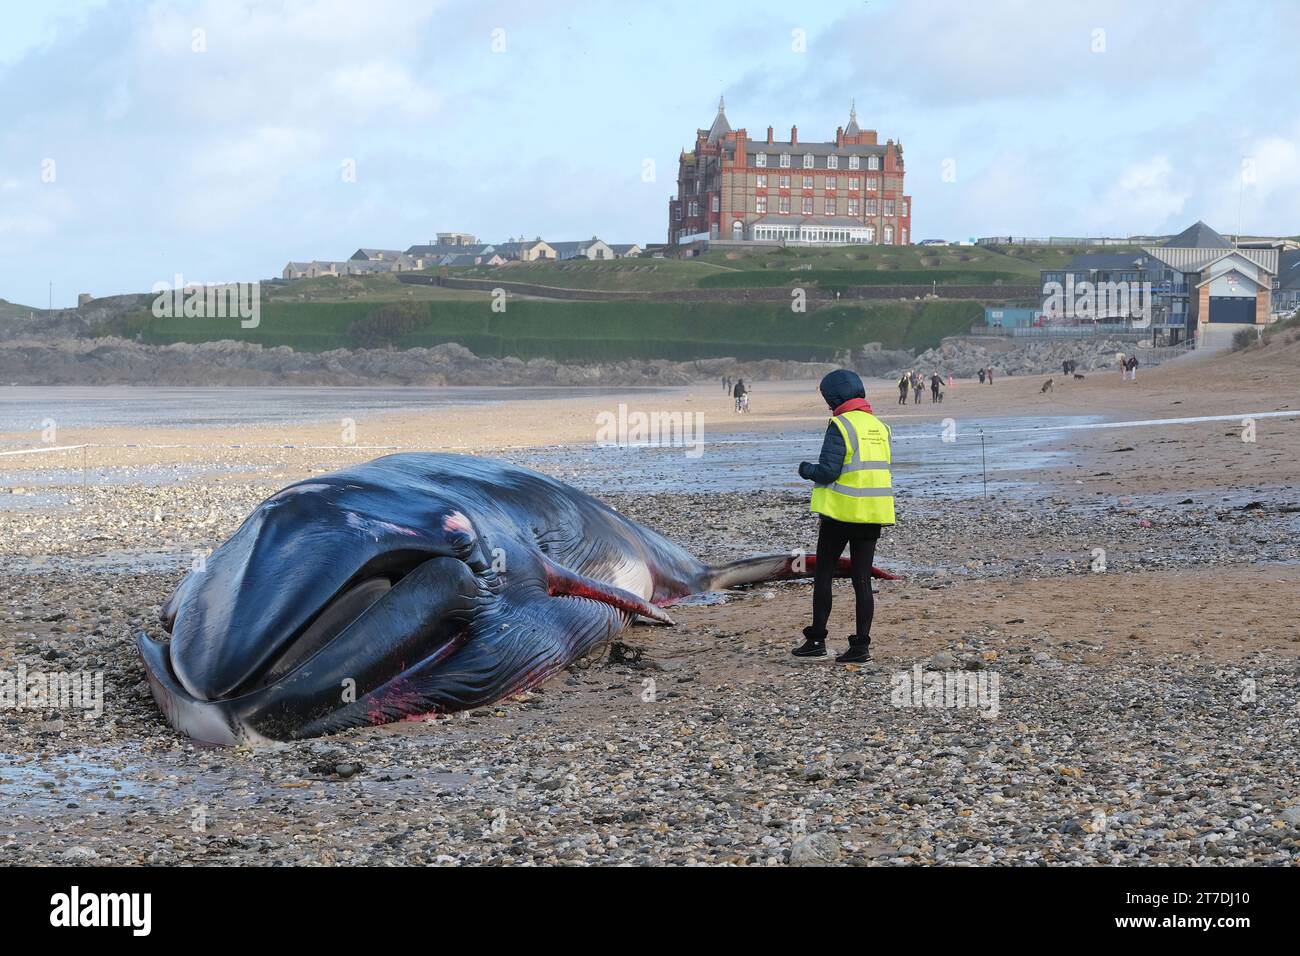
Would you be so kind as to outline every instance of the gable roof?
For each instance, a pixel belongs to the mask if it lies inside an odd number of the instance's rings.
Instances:
[[[496,251],[503,252],[510,252],[530,250],[543,245],[553,248],[553,244],[540,239],[533,240],[513,241],[498,244],[493,247]]]
[[[406,250],[405,255],[427,258],[449,255],[459,255],[463,254],[480,255],[491,251],[494,246],[484,243],[466,245],[444,244],[423,244],[413,245]]]
[[[711,144],[715,143],[722,139],[727,133],[731,132],[731,128],[725,114],[725,102],[723,97],[720,97],[717,115],[715,117],[707,135],[707,142]]]
[[[350,258],[354,260],[392,261],[402,254],[400,250],[389,250],[363,247],[358,249]]]
[[[857,122],[856,115],[855,101],[851,101],[851,105],[849,122],[844,131],[846,135],[856,135],[861,132]]]
[[[1225,238],[1202,221],[1196,223],[1163,244],[1166,248],[1216,248],[1225,249],[1232,248],[1232,244],[1228,242]]]
[[[582,252],[589,248],[598,244],[607,246],[609,245],[596,238],[586,240],[574,241],[549,242],[549,244],[555,251],[563,253],[574,252]]]
[[[1209,275],[1194,286],[1198,289],[1219,279],[1227,275],[1235,275],[1257,287],[1264,288],[1270,288],[1269,284],[1253,278],[1237,268],[1227,268]]]

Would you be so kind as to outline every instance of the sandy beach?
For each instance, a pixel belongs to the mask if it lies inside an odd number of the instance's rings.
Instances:
[[[1296,748],[1300,623],[1300,418],[1277,414],[1300,410],[1299,344],[1240,354],[1180,359],[1121,383],[1117,372],[1043,385],[1046,377],[954,382],[943,403],[900,406],[891,382],[872,381],[867,394],[878,414],[920,448],[896,472],[900,523],[881,540],[877,563],[902,576],[879,584],[872,664],[850,668],[788,656],[809,613],[810,586],[799,582],[745,589],[674,609],[675,628],[634,623],[617,644],[530,693],[469,714],[357,731],[270,749],[204,750],[177,736],[154,707],[132,642],[197,555],[219,544],[258,502],[289,482],[400,449],[503,455],[571,480],[710,561],[811,547],[817,530],[803,489],[779,443],[801,434],[815,446],[827,419],[812,382],[754,383],[751,414],[736,417],[719,385],[537,398],[336,416],[323,407],[315,421],[153,427],[58,425],[56,451],[0,458],[0,670],[102,672],[102,716],[38,706],[0,711],[0,862],[460,863],[647,862],[776,865],[822,860],[849,864],[1102,863],[1294,863],[1300,856],[1300,748]],[[703,414],[702,464],[724,454],[727,489],[605,486],[590,454],[601,414],[627,409]],[[997,713],[899,699],[900,680],[917,669],[997,680]],[[977,472],[934,476],[944,456],[977,443],[982,427],[992,463],[988,498]],[[0,452],[41,447],[39,390],[23,398],[34,428],[0,433]],[[831,641],[842,644],[851,622],[851,591],[837,583]],[[1222,420],[1102,428],[1097,425],[1217,416]],[[651,467],[669,475],[676,460],[660,454]]]

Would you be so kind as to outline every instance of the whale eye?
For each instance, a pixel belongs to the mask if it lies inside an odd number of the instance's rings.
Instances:
[[[447,514],[443,520],[443,530],[450,534],[463,534],[471,537],[475,536],[475,531],[468,517],[459,511],[454,511]]]

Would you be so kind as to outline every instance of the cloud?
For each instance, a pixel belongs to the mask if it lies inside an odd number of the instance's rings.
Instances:
[[[675,187],[677,151],[711,120],[718,92],[726,92],[729,119],[757,136],[798,123],[803,139],[830,139],[856,97],[859,122],[905,143],[917,236],[1157,232],[1203,218],[1226,232],[1235,228],[1239,201],[1246,230],[1292,234],[1300,230],[1300,124],[1279,73],[1293,58],[1288,39],[1300,33],[1300,4],[1188,0],[1174,17],[1154,3],[991,1],[969,5],[903,0],[832,9],[755,0],[745,15],[685,0],[612,8],[587,0],[534,4],[481,0],[182,0],[83,0],[76,16],[5,21],[25,37],[0,44],[0,297],[43,299],[49,271],[66,301],[78,291],[123,292],[171,275],[265,277],[289,259],[344,257],[359,245],[405,246],[445,229],[465,229],[496,240],[515,234],[659,241],[666,233],[667,196]],[[1240,196],[1237,186],[1241,157],[1254,158],[1255,182]],[[58,161],[57,183],[39,181],[44,158]],[[657,182],[640,180],[645,158],[657,161]],[[806,31],[807,53],[791,49],[791,30]],[[504,29],[505,53],[492,52],[495,29]],[[945,159],[956,163],[955,183],[940,176]]]

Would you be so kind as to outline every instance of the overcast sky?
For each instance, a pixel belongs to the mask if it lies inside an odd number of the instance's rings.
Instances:
[[[907,0],[792,5],[787,2],[424,2],[420,0],[177,0],[173,2],[0,0],[0,297],[35,306],[73,304],[77,294],[142,291],[179,273],[192,282],[277,276],[287,260],[346,258],[360,245],[399,249],[453,229],[498,242],[513,235],[663,242],[678,153],[713,116],[723,93],[730,122],[757,137],[798,124],[802,139],[830,140],[856,98],[860,124],[904,143],[915,238],[995,235],[1116,235],[1176,231],[1201,218],[1223,231],[1300,234],[1300,95],[1296,91],[1300,1],[982,0],[978,3]]]

